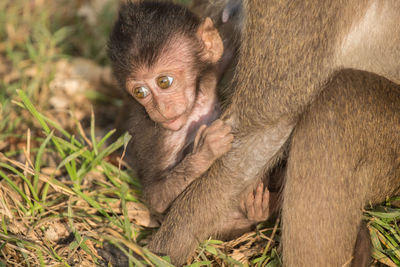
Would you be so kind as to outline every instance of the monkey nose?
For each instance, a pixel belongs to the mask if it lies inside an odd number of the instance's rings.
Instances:
[[[176,115],[172,107],[169,106],[164,104],[162,104],[157,106],[157,109],[160,114],[164,119],[169,121],[172,120],[176,119],[177,116]]]
[[[154,106],[155,106],[156,110],[158,110],[159,113],[164,117],[164,116],[168,110],[168,105],[160,101],[156,101]]]

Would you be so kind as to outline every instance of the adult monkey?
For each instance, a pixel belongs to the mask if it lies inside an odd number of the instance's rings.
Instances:
[[[206,174],[192,183],[175,202],[159,230],[148,247],[154,251],[170,255],[175,263],[182,264],[197,244],[198,240],[203,240],[220,228],[227,211],[234,205],[240,191],[278,160],[289,136],[300,118],[318,110],[304,111],[322,90],[330,92],[329,86],[336,87],[337,94],[345,92],[343,88],[360,88],[365,84],[372,84],[376,90],[392,86],[370,73],[358,73],[344,68],[351,68],[364,70],[384,76],[396,83],[400,83],[400,1],[275,1],[253,0],[245,2],[245,22],[240,56],[235,79],[235,91],[231,104],[224,114],[236,133],[236,139],[233,149],[214,164]],[[334,266],[340,266],[351,260],[351,249],[354,245],[362,213],[362,206],[368,201],[382,201],[387,195],[398,193],[398,168],[398,151],[385,147],[377,154],[379,164],[375,166],[367,158],[372,154],[362,150],[363,146],[354,141],[356,147],[352,150],[350,134],[344,148],[336,150],[332,143],[327,150],[323,144],[330,138],[320,138],[315,142],[306,138],[317,135],[319,127],[324,127],[323,120],[310,118],[297,125],[290,148],[285,186],[282,217],[283,229],[283,261],[286,266]],[[305,129],[315,131],[307,137]],[[354,189],[355,195],[349,193],[348,188]],[[321,168],[314,163],[322,160]],[[371,141],[379,135],[371,135]],[[395,181],[393,188],[387,185]],[[368,143],[368,137],[363,136],[364,140]],[[346,153],[342,159],[340,152]]]

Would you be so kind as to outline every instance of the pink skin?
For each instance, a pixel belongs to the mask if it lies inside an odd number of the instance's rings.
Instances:
[[[191,155],[196,157],[196,161],[199,168],[200,173],[204,173],[211,166],[213,162],[231,149],[231,145],[233,140],[233,136],[231,133],[231,127],[223,122],[222,120],[218,119],[209,126],[201,125],[197,132],[194,142],[194,146]]]
[[[264,185],[261,181],[253,192],[253,189],[246,197],[241,200],[240,206],[243,213],[247,215],[247,217],[250,221],[259,222],[264,221],[269,218],[270,212],[269,213],[270,205],[270,193],[268,189],[264,189]]]
[[[134,73],[133,76],[127,79],[126,88],[139,103],[145,107],[146,111],[152,120],[160,124],[166,129],[173,131],[179,131],[188,121],[196,102],[199,101],[196,97],[196,79],[192,79],[196,76],[197,69],[193,64],[194,60],[192,51],[193,49],[192,41],[183,36],[177,35],[170,38],[169,42],[165,44],[165,48],[161,52],[162,56],[155,66],[143,66]],[[202,52],[201,59],[207,62],[215,64],[221,58],[223,51],[223,44],[221,39],[210,18],[206,18],[197,31],[196,35],[204,48]],[[161,76],[169,76],[173,78],[171,86],[165,89],[160,88],[157,84],[157,78]],[[137,98],[134,94],[134,89],[141,86],[145,87],[150,91],[149,95],[143,98]],[[205,99],[211,99],[215,94],[215,83],[214,86],[210,87],[205,90],[200,92]]]
[[[222,234],[220,237],[223,239],[230,239],[235,238],[246,232],[250,231],[254,225],[260,222],[264,221],[277,209],[278,199],[278,193],[270,193],[267,188],[264,188],[264,185],[261,181],[254,190],[253,187],[249,188],[251,192],[245,191],[242,197],[240,204],[240,209],[232,212],[230,218],[227,218],[223,225]]]
[[[158,123],[166,129],[173,131],[178,131],[186,124],[195,104],[196,98],[196,82],[193,78],[195,75],[192,65],[193,59],[192,60],[191,48],[188,42],[171,42],[169,49],[164,52],[166,56],[161,58],[160,62],[151,67],[143,67],[136,71],[135,76],[127,80],[127,89],[138,102],[145,107],[146,111],[152,120]],[[168,76],[173,78],[172,84],[168,88],[164,89],[160,88],[157,83],[157,78],[161,76]],[[149,94],[144,98],[137,98],[133,93],[135,88],[141,86],[145,87],[149,90]]]

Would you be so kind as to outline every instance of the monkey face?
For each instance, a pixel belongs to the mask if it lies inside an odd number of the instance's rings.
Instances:
[[[166,129],[173,131],[179,131],[188,121],[196,102],[197,91],[196,87],[201,75],[204,70],[206,65],[215,64],[221,58],[223,51],[223,44],[218,32],[213,25],[211,19],[207,18],[199,27],[194,37],[190,37],[179,34],[173,35],[157,53],[157,57],[154,63],[150,65],[141,64],[137,62],[131,62],[135,67],[134,71],[127,79],[125,85],[128,91],[146,110],[151,119]]]
[[[146,111],[152,120],[168,130],[174,131],[178,131],[185,125],[194,105],[196,98],[196,83],[199,71],[196,68],[191,47],[187,42],[175,42],[166,49],[164,49],[157,62],[151,66],[142,66],[138,68],[132,77],[127,80],[126,87],[128,91],[139,103],[145,107]]]

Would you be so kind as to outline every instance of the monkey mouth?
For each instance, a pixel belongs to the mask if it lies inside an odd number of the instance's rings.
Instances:
[[[162,123],[163,127],[168,129],[174,131],[180,130],[182,126],[183,126],[181,122],[177,123],[180,119],[183,116],[178,116],[174,118],[169,120],[165,121]]]
[[[175,118],[170,120],[168,120],[163,122],[162,124],[167,125],[173,124],[175,122],[180,118],[178,117]]]
[[[174,118],[164,121],[163,124],[167,124],[165,125],[170,124],[171,124],[175,122],[183,116],[181,115],[177,115],[179,116],[175,116]]]
[[[166,124],[170,124],[174,122],[180,118],[178,117],[175,118],[170,120],[165,121],[164,123]]]

